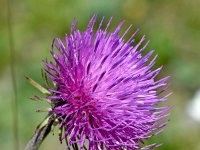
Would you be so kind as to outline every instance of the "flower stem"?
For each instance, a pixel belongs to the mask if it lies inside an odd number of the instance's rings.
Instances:
[[[35,133],[28,143],[27,144],[25,148],[25,150],[38,150],[38,149],[44,140],[50,132],[51,131],[51,127],[53,123],[53,121],[48,122],[47,124],[40,128],[36,129]]]

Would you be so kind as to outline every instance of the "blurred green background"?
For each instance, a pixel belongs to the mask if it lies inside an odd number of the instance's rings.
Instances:
[[[56,37],[64,37],[65,33],[69,33],[71,22],[75,16],[79,22],[78,28],[83,31],[86,27],[90,17],[95,13],[99,13],[99,18],[105,16],[107,22],[110,16],[115,16],[110,29],[111,32],[120,20],[126,20],[125,28],[130,24],[133,24],[133,31],[139,27],[141,30],[137,37],[138,40],[144,33],[151,42],[146,51],[155,49],[159,56],[157,60],[157,66],[164,65],[161,76],[170,75],[171,86],[170,91],[173,91],[173,95],[167,100],[166,104],[174,106],[170,116],[170,124],[166,127],[164,132],[150,141],[155,142],[165,143],[158,150],[200,150],[200,113],[198,113],[200,109],[200,99],[196,93],[200,88],[200,8],[200,0],[70,0],[26,0],[22,1],[18,0],[12,0],[12,22],[15,53],[15,63],[19,113],[18,111],[20,149],[24,149],[25,145],[34,132],[35,128],[45,116],[45,113],[36,113],[35,110],[46,107],[46,105],[34,102],[28,99],[34,95],[41,95],[38,91],[25,81],[24,74],[43,84],[40,71],[43,66],[42,60],[50,57],[49,51],[51,48],[52,39]],[[6,0],[1,0],[0,3],[0,149],[5,150],[9,150],[14,149],[13,123],[13,106],[12,108],[13,94],[10,66],[10,53],[9,48],[7,2]],[[65,149],[65,144],[60,144],[58,140],[56,132],[55,135],[50,134],[43,144],[40,150],[51,149]]]

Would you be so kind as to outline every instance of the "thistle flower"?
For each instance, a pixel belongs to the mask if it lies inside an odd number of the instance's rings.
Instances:
[[[93,30],[97,17],[95,14],[91,19],[87,28],[83,33],[76,28],[77,21],[73,22],[70,35],[65,35],[65,43],[58,38],[52,42],[52,47],[51,54],[54,60],[53,62],[44,61],[46,73],[56,86],[48,89],[53,94],[47,97],[53,105],[52,109],[49,113],[55,115],[54,119],[59,121],[58,127],[64,130],[60,140],[67,139],[68,143],[68,147],[73,146],[77,144],[81,150],[87,145],[89,150],[105,149],[103,148],[116,150],[125,149],[129,150],[136,149],[152,149],[158,147],[160,144],[152,144],[147,146],[143,146],[144,140],[157,135],[168,122],[165,118],[168,114],[169,106],[159,107],[157,103],[164,102],[169,95],[161,96],[159,94],[167,90],[168,85],[166,82],[169,77],[166,77],[159,80],[155,79],[159,73],[162,67],[153,70],[152,67],[154,66],[157,55],[150,59],[155,50],[152,50],[143,57],[142,54],[149,42],[142,45],[145,39],[144,35],[138,43],[134,43],[134,37],[138,31],[134,32],[127,42],[124,39],[125,35],[130,31],[131,25],[120,37],[119,33],[124,22],[120,22],[113,32],[108,32],[108,28],[113,18],[108,21],[106,28],[102,30],[103,17],[96,32]]]

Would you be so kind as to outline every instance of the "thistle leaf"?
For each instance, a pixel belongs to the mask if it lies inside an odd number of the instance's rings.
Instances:
[[[51,95],[51,92],[46,89],[43,87],[38,83],[29,77],[25,76],[25,79],[36,88],[44,94],[47,95]]]

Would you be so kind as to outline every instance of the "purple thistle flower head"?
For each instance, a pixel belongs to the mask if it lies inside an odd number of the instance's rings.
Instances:
[[[54,106],[49,113],[56,115],[55,119],[59,120],[59,128],[63,128],[64,132],[60,140],[68,138],[68,147],[74,144],[78,144],[80,149],[83,149],[86,144],[89,150],[105,149],[103,148],[118,150],[125,149],[129,150],[136,149],[152,149],[160,145],[154,144],[146,146],[142,146],[144,140],[157,135],[168,122],[165,118],[168,114],[170,107],[159,107],[158,103],[165,101],[169,94],[161,97],[160,94],[167,89],[168,85],[166,82],[169,77],[166,77],[159,80],[155,79],[159,73],[162,67],[154,70],[151,68],[154,66],[157,55],[150,59],[155,50],[152,50],[144,56],[141,54],[148,44],[148,42],[141,46],[145,39],[144,35],[138,43],[134,43],[134,37],[138,31],[134,32],[127,42],[123,39],[129,31],[131,26],[120,37],[119,33],[124,22],[119,23],[114,32],[108,32],[107,30],[112,20],[112,17],[107,24],[106,28],[102,30],[103,17],[97,30],[93,30],[97,17],[95,14],[90,21],[87,28],[83,33],[76,28],[77,21],[73,22],[70,35],[66,35],[64,43],[59,37],[53,41],[51,54],[55,62],[49,62],[45,61],[45,69],[49,77],[55,84],[57,88],[49,88],[52,94],[49,98]],[[56,47],[57,52],[54,51]]]

